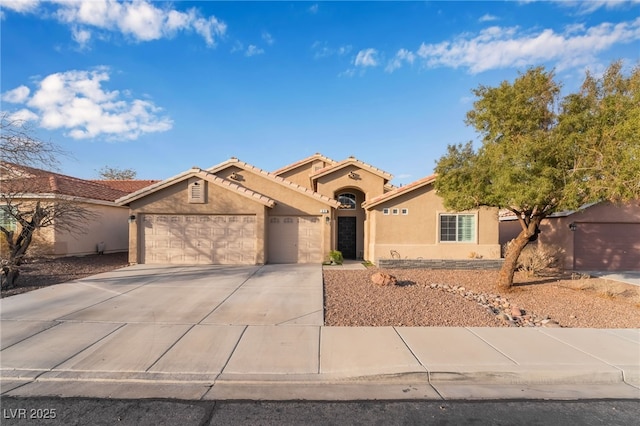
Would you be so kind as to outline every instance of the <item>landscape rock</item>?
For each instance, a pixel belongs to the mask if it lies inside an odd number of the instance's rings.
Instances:
[[[381,286],[397,285],[397,278],[392,275],[386,273],[380,272],[375,272],[371,277],[371,281],[375,284]]]

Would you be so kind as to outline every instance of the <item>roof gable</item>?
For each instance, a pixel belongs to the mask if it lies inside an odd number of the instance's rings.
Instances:
[[[276,204],[276,201],[266,196],[236,184],[228,180],[219,177],[208,171],[196,167],[177,175],[151,185],[116,200],[119,205],[126,205],[134,201],[145,197],[160,190],[193,177],[199,177],[211,183],[227,189],[247,198],[260,203],[270,208]]]
[[[348,166],[353,165],[364,170],[366,170],[384,179],[385,179],[385,183],[393,178],[393,175],[380,169],[359,160],[354,157],[350,157],[332,165],[319,170],[312,174],[311,179],[315,180],[323,176],[328,175],[344,168]]]
[[[339,207],[340,203],[336,200],[289,181],[281,177],[241,161],[234,157],[224,162],[210,168],[206,170],[211,173],[216,173],[230,167],[236,167],[254,173],[278,184],[296,191],[300,193],[334,207]]]
[[[418,189],[434,183],[437,176],[434,174],[415,181],[404,186],[396,188],[386,193],[363,203],[363,208],[368,209],[385,202],[404,194],[406,194]]]
[[[283,167],[273,172],[274,175],[279,175],[287,172],[310,163],[320,160],[326,163],[332,164],[332,165],[337,163],[333,160],[319,153],[313,155]]]

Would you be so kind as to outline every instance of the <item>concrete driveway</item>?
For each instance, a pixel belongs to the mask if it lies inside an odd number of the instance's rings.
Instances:
[[[611,272],[599,271],[588,271],[587,274],[597,277],[614,281],[640,286],[640,271]]]
[[[41,383],[38,392],[60,393],[64,382],[82,396],[82,385],[89,386],[92,381],[126,382],[152,379],[160,385],[169,381],[182,381],[197,377],[186,395],[178,393],[175,397],[191,397],[201,395],[225,367],[233,351],[240,357],[256,357],[255,345],[276,332],[286,342],[299,340],[305,334],[316,334],[323,323],[322,269],[320,265],[210,266],[187,267],[138,265],[2,299],[0,305],[2,328],[0,343],[3,393],[36,380]],[[264,331],[245,337],[242,349],[236,347],[250,325]],[[89,395],[97,390],[94,383]]]
[[[319,265],[212,266],[180,267],[176,266],[137,265],[20,295],[2,299],[1,320],[84,322],[144,323],[165,324],[273,325],[292,324],[323,325],[322,271]]]

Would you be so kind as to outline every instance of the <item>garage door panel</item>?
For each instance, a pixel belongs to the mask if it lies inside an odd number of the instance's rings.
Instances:
[[[255,222],[255,217],[242,216],[198,215],[144,215],[143,245],[144,249],[143,262],[148,263],[193,264],[254,264],[256,259]]]
[[[269,218],[269,263],[319,263],[323,261],[322,246],[322,232],[321,221],[319,217],[297,216],[281,216]]]
[[[581,270],[626,271],[640,270],[640,223],[577,223],[574,242],[574,269]]]

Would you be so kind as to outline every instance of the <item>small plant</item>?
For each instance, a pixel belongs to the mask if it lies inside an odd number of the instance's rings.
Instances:
[[[542,246],[537,244],[535,245],[526,246],[522,251],[518,259],[518,269],[526,272],[530,275],[536,275],[545,269],[558,267],[562,265],[562,259],[564,254],[564,250],[555,246]]]
[[[331,250],[329,254],[329,258],[331,262],[331,264],[338,265],[342,265],[344,260],[341,251],[335,250]]]
[[[471,259],[481,259],[484,257],[480,254],[475,252],[476,251],[471,251],[473,252],[470,252],[468,257]]]

